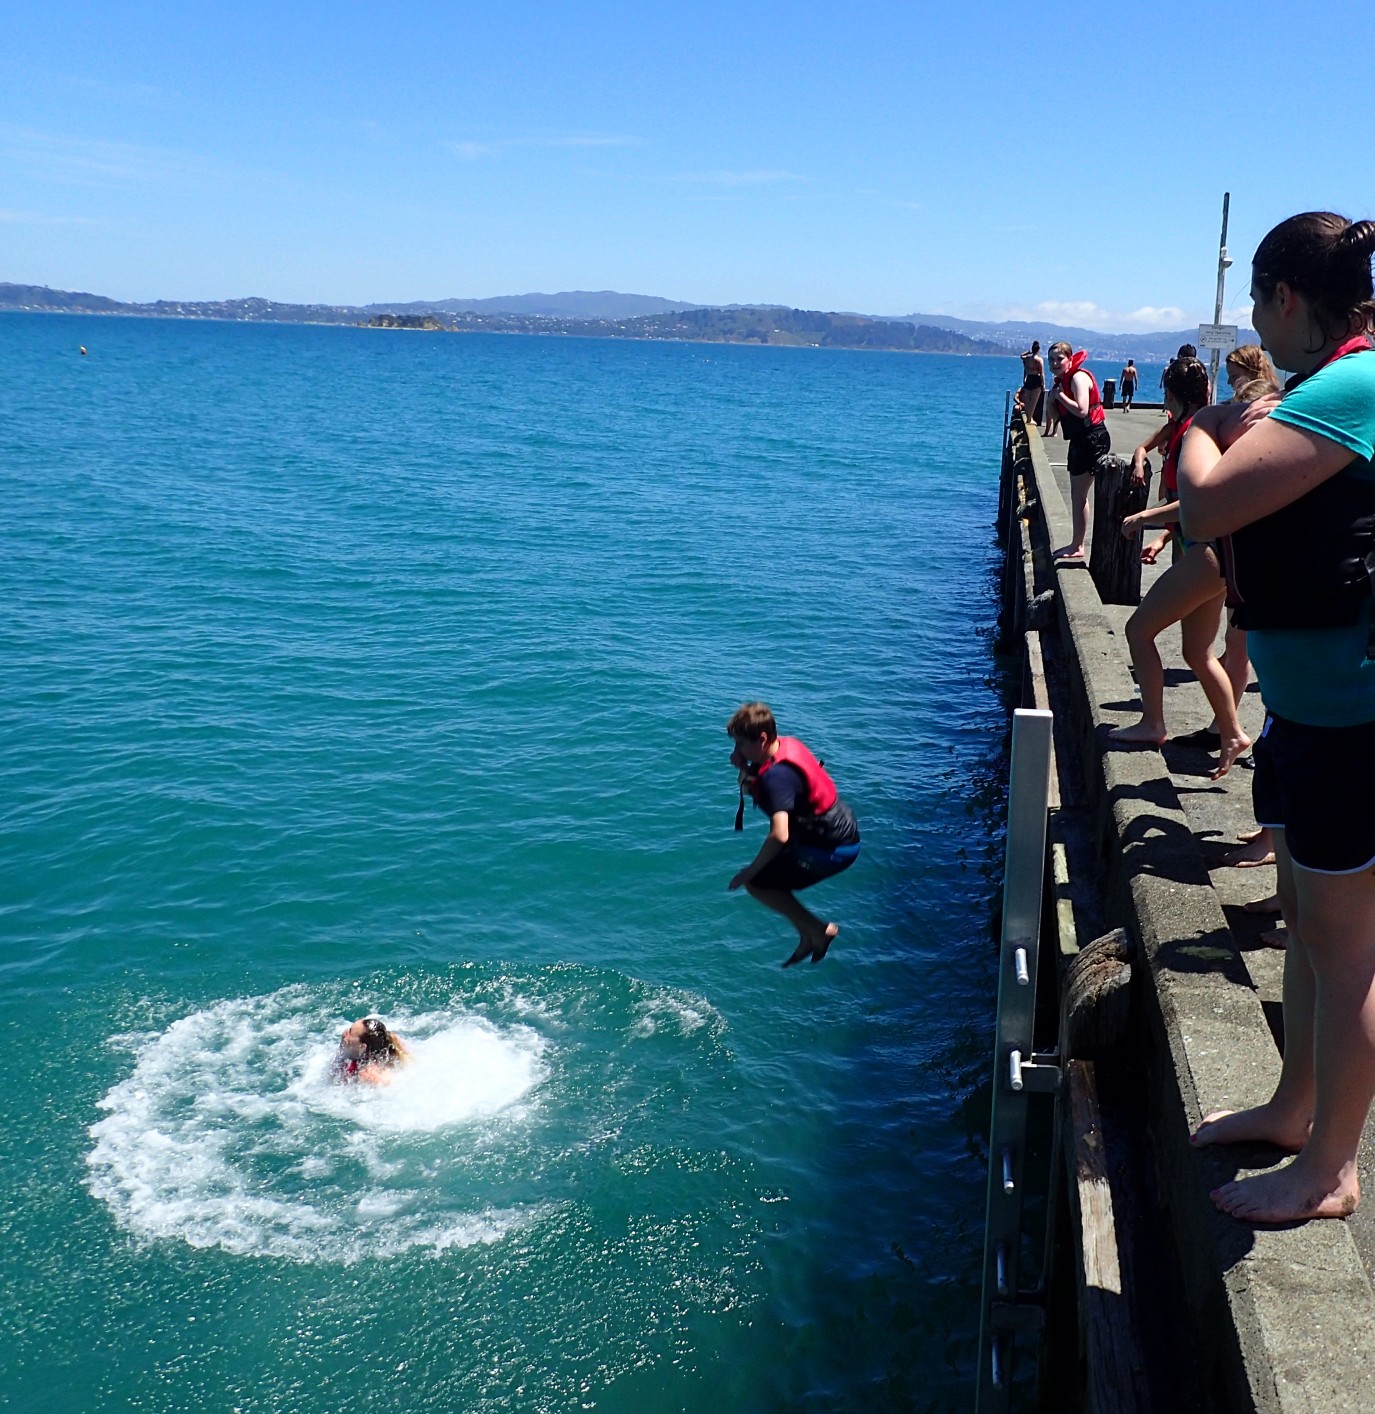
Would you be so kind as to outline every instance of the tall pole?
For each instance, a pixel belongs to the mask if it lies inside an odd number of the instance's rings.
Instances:
[[[1221,233],[1217,277],[1214,325],[1220,324],[1224,303],[1226,270],[1232,263],[1227,252],[1227,236],[1230,193],[1225,192],[1223,200]],[[1211,351],[1210,366],[1210,387],[1215,401],[1218,391],[1219,350],[1215,348]]]

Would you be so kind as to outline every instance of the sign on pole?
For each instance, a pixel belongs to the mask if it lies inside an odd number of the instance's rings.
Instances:
[[[1225,324],[1200,324],[1199,329],[1198,348],[1228,351],[1237,346],[1238,326]]]

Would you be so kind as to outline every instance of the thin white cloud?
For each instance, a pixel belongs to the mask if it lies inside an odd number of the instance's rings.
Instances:
[[[494,158],[514,149],[544,148],[549,149],[569,149],[635,147],[643,145],[642,139],[621,135],[569,134],[540,137],[518,137],[484,140],[469,140],[448,142],[443,145],[462,160],[471,161]]]
[[[1082,327],[1108,333],[1143,333],[1183,329],[1200,322],[1200,318],[1211,319],[1211,313],[1201,316],[1177,306],[1143,306],[1130,310],[1114,310],[1089,300],[1047,300],[1029,305],[1010,303],[968,303],[944,306],[931,312],[957,317],[997,322],[1013,321],[1042,322]]]
[[[767,169],[749,169],[745,170],[722,170],[679,174],[677,180],[682,182],[734,187],[804,182],[809,178],[785,170]]]
[[[32,177],[67,185],[87,187],[182,185],[189,181],[207,179],[220,169],[196,155],[159,147],[99,139],[77,138],[21,127],[0,125],[0,166],[9,165]]]
[[[40,213],[0,209],[0,224],[47,226],[88,225],[101,224],[95,218],[51,215]]]

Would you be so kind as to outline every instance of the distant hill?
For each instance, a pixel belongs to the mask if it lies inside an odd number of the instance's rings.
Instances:
[[[567,291],[553,294],[535,293],[479,299],[451,299],[367,306],[370,311],[397,313],[467,313],[522,314],[555,319],[619,320],[707,307],[702,305],[650,296],[609,291]]]
[[[254,297],[221,301],[122,303],[104,297],[34,286],[0,283],[0,310],[219,319],[247,322],[292,322],[439,329],[463,331],[701,341],[1006,356],[1005,346],[947,329],[857,315],[761,306],[684,306],[646,296],[575,292],[554,296],[532,295],[480,301],[445,301],[359,307],[285,304]],[[639,308],[650,302],[654,312],[629,315],[552,314],[532,312],[527,303],[549,301],[540,308],[555,308],[560,300],[587,308]]]
[[[1021,321],[987,322],[960,319],[937,315],[914,314],[901,317],[907,321],[917,321],[995,343],[1014,354],[1028,347],[1032,339],[1039,339],[1044,349],[1049,343],[1062,340],[1086,349],[1091,357],[1114,359],[1130,357],[1145,363],[1163,363],[1174,357],[1180,344],[1197,342],[1197,326],[1181,330],[1140,334],[1113,334],[1079,327]],[[1239,328],[1238,343],[1260,342],[1253,329]]]

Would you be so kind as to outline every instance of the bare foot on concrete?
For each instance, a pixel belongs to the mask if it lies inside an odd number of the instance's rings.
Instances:
[[[1276,1108],[1272,1102],[1242,1111],[1219,1111],[1206,1116],[1189,1140],[1196,1147],[1219,1144],[1264,1142],[1297,1153],[1307,1140],[1311,1124],[1311,1116],[1296,1116]]]
[[[838,925],[829,922],[814,943],[812,954],[812,965],[819,963],[825,956],[830,946],[840,931]]]
[[[1243,734],[1223,741],[1220,751],[1218,765],[1210,775],[1210,779],[1217,780],[1226,775],[1233,763],[1251,747],[1251,739]]]
[[[1282,950],[1287,948],[1288,938],[1288,930],[1282,927],[1275,929],[1265,930],[1258,935],[1260,941],[1264,946]]]
[[[1245,903],[1242,907],[1244,912],[1251,914],[1274,914],[1280,912],[1280,902],[1277,893]]]
[[[1053,552],[1053,559],[1057,561],[1081,561],[1084,557],[1083,547],[1065,546]]]
[[[1253,868],[1275,863],[1275,854],[1268,841],[1255,837],[1240,848],[1231,851],[1223,857],[1223,865],[1241,868]]]
[[[1143,744],[1159,747],[1168,738],[1164,723],[1151,722],[1144,717],[1133,726],[1113,728],[1109,733],[1109,740],[1125,744]]]
[[[1360,1194],[1354,1162],[1346,1164],[1335,1175],[1310,1172],[1312,1167],[1301,1155],[1284,1167],[1224,1184],[1210,1194],[1216,1206],[1240,1220],[1258,1223],[1280,1223],[1349,1216],[1358,1206]]]
[[[1258,839],[1264,831],[1266,827],[1258,826],[1257,829],[1240,832],[1236,835],[1237,840],[1243,844],[1247,844]]]

